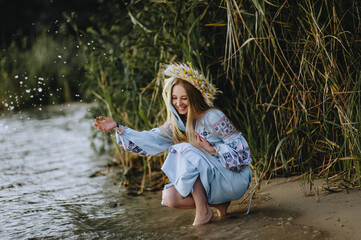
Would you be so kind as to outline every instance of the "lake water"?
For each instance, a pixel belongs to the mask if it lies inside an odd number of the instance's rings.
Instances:
[[[314,229],[292,224],[292,213],[278,214],[257,210],[247,216],[243,216],[248,204],[233,205],[233,210],[229,217],[222,219],[215,218],[210,224],[198,227],[191,227],[194,216],[194,210],[182,210],[170,209],[161,205],[161,192],[147,192],[140,196],[128,196],[124,188],[119,187],[112,174],[91,178],[90,175],[99,170],[105,171],[108,155],[95,153],[91,147],[91,133],[92,119],[88,116],[90,105],[84,104],[70,104],[17,112],[11,112],[0,115],[0,239],[268,239],[325,239],[324,234]]]

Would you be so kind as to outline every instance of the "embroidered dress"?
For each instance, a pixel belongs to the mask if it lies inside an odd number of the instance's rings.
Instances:
[[[216,156],[211,155],[203,150],[198,149],[189,143],[183,143],[172,145],[172,133],[171,124],[167,123],[160,127],[147,131],[139,132],[126,127],[122,127],[122,131],[117,131],[116,138],[118,144],[126,150],[130,151],[143,155],[154,155],[168,149],[169,153],[161,169],[166,174],[170,181],[164,188],[174,186],[179,193],[186,198],[193,190],[193,186],[196,180],[199,176],[206,193],[209,204],[217,204],[241,198],[247,190],[252,179],[252,172],[248,165],[251,161],[250,151],[247,143],[241,133],[236,130],[225,115],[219,110],[212,108],[206,112],[202,118],[197,122],[195,128],[196,132],[218,150]]]

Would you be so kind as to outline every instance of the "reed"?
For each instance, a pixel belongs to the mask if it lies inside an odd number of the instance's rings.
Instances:
[[[89,83],[95,94],[103,103],[99,111],[116,119],[126,125],[136,129],[147,129],[158,126],[165,121],[165,113],[161,97],[161,71],[164,63],[175,61],[188,61],[202,70],[224,92],[214,104],[226,113],[248,140],[253,154],[252,164],[257,182],[271,177],[303,175],[328,178],[334,175],[360,187],[360,80],[361,24],[360,5],[356,0],[338,1],[316,1],[306,0],[298,1],[260,0],[244,1],[227,0],[223,1],[135,1],[124,7],[120,4],[104,6],[115,23],[96,19],[98,27],[80,31],[90,46],[82,46],[88,59],[87,70]],[[163,163],[164,155],[153,158],[143,158],[144,169],[149,172]],[[115,147],[117,159],[128,170],[132,165],[129,155]]]

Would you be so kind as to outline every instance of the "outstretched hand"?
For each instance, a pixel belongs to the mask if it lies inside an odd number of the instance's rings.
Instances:
[[[209,144],[209,142],[205,139],[201,137],[197,132],[196,135],[195,139],[197,144],[206,151],[211,154],[215,154],[216,152],[215,148]]]
[[[93,120],[95,121],[95,122],[94,126],[100,130],[104,132],[107,132],[113,129],[117,126],[117,123],[112,119],[107,117],[101,116],[99,116],[98,119]]]

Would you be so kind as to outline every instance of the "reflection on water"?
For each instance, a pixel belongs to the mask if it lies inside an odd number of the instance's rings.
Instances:
[[[0,118],[0,200],[1,204],[0,213],[1,239],[15,238],[46,237],[69,237],[74,235],[70,232],[78,227],[76,221],[86,217],[102,218],[109,214],[108,208],[97,212],[95,209],[119,197],[118,188],[108,183],[109,179],[102,177],[95,179],[87,177],[97,169],[103,169],[107,156],[97,156],[90,147],[90,132],[91,120],[85,118],[90,105],[75,105],[56,106],[40,111],[24,111],[20,113],[9,113]]]
[[[90,145],[90,128],[92,120],[86,118],[89,106],[85,104],[73,104],[64,106],[54,106],[38,111],[24,111],[20,113],[8,113],[0,117],[0,239],[40,239],[44,238],[57,239],[325,239],[321,232],[294,225],[288,220],[292,218],[292,212],[277,216],[270,210],[265,211],[255,210],[248,216],[243,216],[247,205],[233,205],[232,214],[227,218],[220,220],[216,219],[209,224],[199,227],[191,227],[195,210],[177,210],[164,207],[160,204],[161,192],[150,192],[138,197],[127,196],[124,190],[113,184],[113,176],[88,177],[97,170],[103,170],[108,156],[95,154]]]

